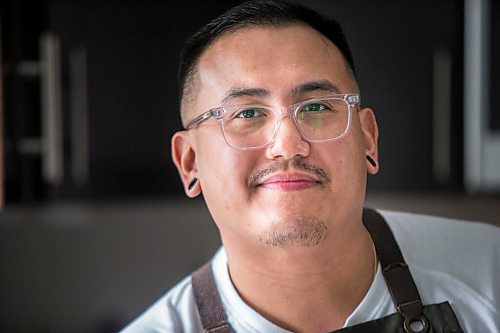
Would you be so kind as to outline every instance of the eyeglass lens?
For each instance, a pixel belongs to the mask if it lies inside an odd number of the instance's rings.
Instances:
[[[222,122],[224,134],[227,141],[231,146],[246,148],[258,147],[267,144],[272,138],[281,118],[281,113],[270,107],[258,105],[243,105],[226,108]],[[306,139],[312,141],[322,141],[337,138],[344,134],[348,127],[349,109],[348,104],[342,99],[330,99],[320,99],[294,105],[292,116],[299,130]]]

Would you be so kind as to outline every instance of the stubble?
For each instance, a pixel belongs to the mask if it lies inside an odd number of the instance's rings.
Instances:
[[[297,221],[279,222],[272,225],[265,231],[259,237],[261,241],[270,246],[283,248],[292,246],[297,247],[312,247],[317,245],[326,238],[328,231],[326,224],[322,221],[316,218],[301,218]]]

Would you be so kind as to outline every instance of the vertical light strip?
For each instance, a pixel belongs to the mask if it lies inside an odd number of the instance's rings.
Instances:
[[[59,39],[49,33],[45,33],[41,36],[40,43],[41,71],[42,139],[42,166],[43,178],[48,184],[57,185],[61,183],[63,178],[63,140],[62,117],[62,92],[61,79],[60,46]]]
[[[464,182],[467,190],[472,193],[480,190],[482,185],[483,153],[482,151],[485,107],[488,105],[486,101],[487,95],[487,77],[485,60],[487,48],[488,14],[488,0],[465,0],[464,21],[465,26],[464,33]]]

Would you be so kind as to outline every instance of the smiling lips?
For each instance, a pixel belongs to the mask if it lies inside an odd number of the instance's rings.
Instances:
[[[311,175],[298,173],[287,173],[283,174],[279,174],[267,177],[260,182],[258,186],[264,188],[273,190],[286,191],[298,191],[307,189],[316,186],[321,185],[321,183],[318,179]]]

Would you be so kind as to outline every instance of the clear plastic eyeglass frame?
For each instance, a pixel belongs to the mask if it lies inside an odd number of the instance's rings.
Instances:
[[[255,104],[247,105],[238,105],[224,106],[211,109],[201,114],[191,121],[184,129],[189,130],[196,128],[209,119],[214,118],[218,120],[226,142],[230,147],[241,150],[249,150],[262,148],[273,142],[284,117],[288,116],[292,119],[302,138],[309,142],[321,142],[337,140],[343,137],[349,130],[352,119],[352,111],[355,105],[360,102],[360,95],[355,93],[349,93],[345,94],[334,94],[308,99],[294,104],[287,107],[272,106]],[[228,139],[224,129],[224,114],[227,110],[226,108],[240,107],[259,107],[272,110],[277,114],[282,116],[277,116],[273,131],[268,140],[263,144],[255,146],[240,146],[232,144]],[[348,115],[347,124],[344,131],[340,134],[334,137],[323,139],[311,139],[307,137],[299,125],[297,119],[297,113],[303,107],[311,103],[320,102],[326,100],[341,100],[345,102],[348,108]]]

